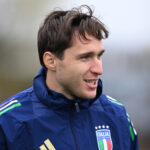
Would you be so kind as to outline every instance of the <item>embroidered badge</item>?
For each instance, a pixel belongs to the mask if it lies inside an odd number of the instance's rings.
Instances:
[[[98,146],[99,150],[112,150],[113,146],[112,142],[111,135],[109,128],[109,126],[103,126],[105,125],[101,126],[97,126],[95,127],[96,131],[96,134]]]

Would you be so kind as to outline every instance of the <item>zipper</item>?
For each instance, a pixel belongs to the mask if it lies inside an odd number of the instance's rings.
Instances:
[[[76,102],[75,105],[76,112],[80,112],[79,104]]]
[[[72,117],[73,110],[71,108],[70,115],[70,122],[71,130],[74,140],[76,146],[76,150],[80,150],[79,149],[76,136],[75,135],[73,128]],[[76,112],[79,112],[80,110],[78,103],[75,103],[74,107],[75,107]]]

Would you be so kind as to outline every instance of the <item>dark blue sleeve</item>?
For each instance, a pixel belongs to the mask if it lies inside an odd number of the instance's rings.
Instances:
[[[131,150],[139,150],[138,141],[138,136],[136,131],[131,120],[129,116],[127,116],[127,117],[129,124],[130,137],[131,145]]]
[[[0,125],[0,150],[7,150],[7,146],[5,138],[5,136],[1,127]]]

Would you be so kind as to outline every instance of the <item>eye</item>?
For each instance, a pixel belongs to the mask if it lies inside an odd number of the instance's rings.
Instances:
[[[89,55],[84,55],[86,56],[82,56],[79,58],[83,61],[87,61],[90,57]]]
[[[103,55],[103,53],[100,53],[98,56],[98,58],[100,61]]]
[[[102,55],[98,55],[98,56],[99,61],[102,57]]]

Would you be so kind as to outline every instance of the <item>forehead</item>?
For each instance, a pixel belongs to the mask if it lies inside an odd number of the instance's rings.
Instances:
[[[71,50],[75,53],[82,52],[95,51],[99,51],[97,52],[104,50],[104,46],[103,45],[102,40],[97,39],[94,37],[90,35],[86,34],[86,40],[84,37],[78,36],[73,36],[72,43],[72,45],[68,50],[72,51]]]

